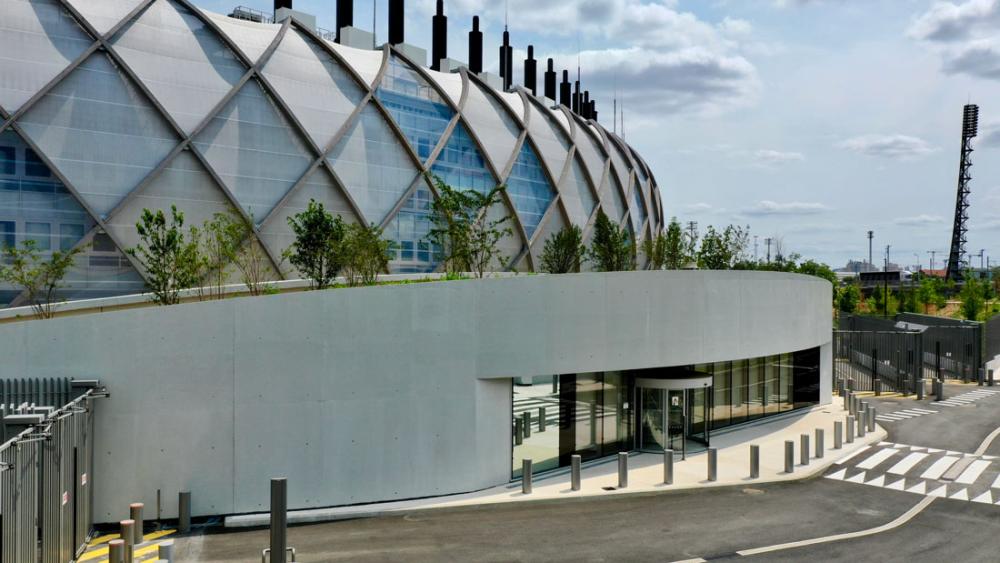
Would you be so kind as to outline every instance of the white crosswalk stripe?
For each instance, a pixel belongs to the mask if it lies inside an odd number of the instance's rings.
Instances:
[[[888,473],[899,475],[904,475],[918,463],[930,454],[914,452],[910,454],[903,459],[888,470]]]
[[[960,458],[951,456],[946,456],[935,461],[933,465],[924,472],[920,477],[924,479],[939,479],[951,465],[952,465]]]

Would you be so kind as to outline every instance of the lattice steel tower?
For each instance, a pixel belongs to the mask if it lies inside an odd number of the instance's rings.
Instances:
[[[961,155],[954,222],[952,239],[947,267],[947,279],[958,281],[962,279],[965,266],[967,225],[970,189],[971,170],[972,139],[977,136],[979,108],[976,104],[964,105]]]

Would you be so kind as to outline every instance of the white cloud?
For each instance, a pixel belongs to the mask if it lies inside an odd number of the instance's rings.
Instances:
[[[778,202],[767,200],[762,200],[753,207],[743,211],[744,215],[757,216],[784,215],[813,215],[822,213],[833,210],[825,204],[815,202]]]
[[[930,9],[915,20],[907,31],[908,36],[926,43],[938,51],[942,59],[942,69],[949,74],[965,74],[987,79],[1000,80],[1000,0],[968,0],[964,2],[936,2]]]
[[[893,221],[895,224],[903,226],[923,226],[932,224],[943,223],[945,218],[935,215],[921,214],[916,216],[898,218]]]
[[[774,167],[805,160],[804,154],[796,152],[789,152],[766,149],[755,151],[753,157],[757,164],[767,167]]]
[[[837,147],[875,157],[897,159],[910,159],[920,157],[937,150],[924,140],[919,138],[900,134],[892,135],[866,135],[852,138],[839,143]]]

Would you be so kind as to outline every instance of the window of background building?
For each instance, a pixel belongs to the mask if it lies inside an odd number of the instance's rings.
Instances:
[[[13,248],[16,243],[16,237],[15,232],[16,224],[12,221],[0,221],[0,250],[7,247]]]
[[[46,251],[51,250],[51,227],[50,223],[34,222],[25,222],[25,235],[26,239],[35,241],[35,248],[40,251]]]
[[[14,175],[16,172],[16,165],[15,148],[3,146],[4,147],[0,147],[0,174],[9,175]]]
[[[32,177],[51,177],[51,172],[49,169],[37,154],[31,148],[25,148],[25,175]]]
[[[60,224],[60,250],[65,252],[71,250],[75,245],[84,235],[84,226],[80,224]]]

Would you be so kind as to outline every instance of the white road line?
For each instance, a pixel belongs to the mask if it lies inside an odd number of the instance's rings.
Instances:
[[[935,411],[927,409],[919,408],[913,408],[909,410],[911,410],[925,413],[926,414],[935,414],[940,411]]]
[[[863,452],[871,448],[871,445],[867,445],[848,455],[843,458],[836,461],[835,464],[843,464],[857,456]]]
[[[956,479],[955,483],[967,484],[971,484],[975,482],[983,472],[991,463],[990,461],[978,460],[972,462],[966,470]]]
[[[938,460],[920,476],[923,479],[939,479],[949,467],[955,463],[960,458],[947,456]]]
[[[987,450],[992,443],[1000,434],[1000,427],[998,427],[989,434],[984,440],[974,453],[976,455],[983,455]]]
[[[904,414],[908,414],[912,416],[922,416],[926,414],[926,413],[914,410],[915,409],[905,409],[907,410],[896,411],[897,413]]]
[[[995,488],[1000,489],[1000,475],[998,475],[996,479],[993,483],[990,488]]]
[[[921,415],[918,415],[906,413],[902,411],[895,411],[897,412],[888,413],[886,413],[890,415],[907,419],[916,417]]]
[[[884,418],[889,420],[896,421],[904,420],[906,418],[890,414],[885,414],[883,415],[878,415],[877,414],[876,419],[882,419]]]
[[[873,454],[855,466],[860,469],[871,469],[891,457],[896,453],[896,449],[885,449]]]
[[[893,474],[900,475],[904,475],[922,460],[929,456],[925,453],[911,453],[902,460],[889,469],[887,472]]]

